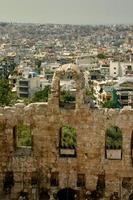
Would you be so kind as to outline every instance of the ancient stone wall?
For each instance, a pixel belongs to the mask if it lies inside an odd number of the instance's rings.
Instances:
[[[50,97],[48,103],[35,103],[25,106],[22,104],[17,104],[13,107],[8,107],[0,108],[0,195],[1,199],[17,199],[19,194],[21,191],[28,192],[30,199],[34,200],[38,199],[39,194],[42,188],[47,192],[51,199],[54,199],[58,191],[64,188],[73,188],[77,193],[78,199],[106,199],[104,200],[114,199],[129,200],[133,190],[133,165],[132,160],[131,145],[133,125],[133,110],[126,110],[90,109],[88,105],[84,104],[84,81],[82,72],[79,72],[75,65],[71,66],[63,67],[55,73]],[[76,105],[75,109],[62,109],[59,105],[59,86],[60,76],[68,71],[72,73],[77,84]],[[105,149],[106,131],[109,126],[118,126],[122,131],[122,155],[121,159],[106,159]],[[59,152],[60,148],[59,142],[60,138],[60,129],[65,125],[69,125],[75,128],[77,137],[76,156],[74,157],[61,157]],[[13,130],[20,122],[29,125],[31,128],[32,140],[32,149],[27,149],[19,150],[14,147],[14,142]],[[11,191],[6,193],[4,190],[4,182],[6,173],[13,171],[13,176],[14,184],[11,180]],[[80,187],[77,186],[77,178],[78,174],[85,174],[85,185]],[[51,183],[51,177],[53,172],[58,172],[58,184],[54,186]],[[32,176],[36,173],[36,177]]]

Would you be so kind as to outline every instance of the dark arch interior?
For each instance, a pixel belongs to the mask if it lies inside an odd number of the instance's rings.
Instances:
[[[63,188],[65,189],[61,189],[57,194],[57,199],[60,200],[75,200],[76,192],[76,191],[70,188]]]
[[[129,200],[133,200],[133,193],[129,196]]]
[[[29,192],[25,192],[21,191],[19,194],[18,200],[21,200],[19,199],[24,200],[29,200],[28,193]]]
[[[41,189],[39,196],[39,200],[49,200],[50,198],[50,197],[47,190]]]

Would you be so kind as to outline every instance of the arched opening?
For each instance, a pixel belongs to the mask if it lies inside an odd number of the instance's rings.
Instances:
[[[129,200],[133,200],[133,192],[131,195],[130,193]]]
[[[65,109],[75,109],[79,108],[84,104],[85,90],[85,83],[84,74],[79,68],[77,65],[70,63],[71,64],[61,65],[59,69],[55,71],[51,87],[51,94],[48,102],[50,105],[55,107],[55,105],[57,105],[56,108],[58,109],[59,107]]]
[[[59,172],[52,172],[51,174],[50,183],[52,187],[55,187],[59,185]]]
[[[60,90],[59,101],[59,105],[61,108],[68,109],[75,109],[76,95],[76,83],[74,79],[73,78],[72,72],[68,70],[65,74],[60,77]]]
[[[60,190],[59,190],[57,194],[57,199],[60,200],[75,200],[76,198],[76,191],[70,188],[65,188]]]
[[[18,199],[19,200],[29,200],[29,196],[28,192],[21,191],[19,194]]]
[[[14,178],[13,171],[7,171],[5,174],[5,176],[3,182],[3,190],[5,194],[10,194],[11,192],[11,190],[14,185]]]
[[[121,159],[122,157],[122,132],[120,128],[116,126],[113,126],[109,127],[106,131],[105,147],[106,147],[105,151],[105,155],[107,159]]]
[[[85,187],[85,174],[77,174],[77,187]]]
[[[39,200],[49,200],[50,198],[50,197],[48,193],[47,189],[41,188],[40,191],[39,196]]]

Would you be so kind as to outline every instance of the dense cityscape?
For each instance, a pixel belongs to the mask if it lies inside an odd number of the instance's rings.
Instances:
[[[133,25],[110,25],[106,26],[102,25],[96,26],[64,25],[42,24],[26,24],[0,23],[0,78],[8,80],[15,97],[15,102],[23,101],[26,99],[34,97],[36,92],[43,90],[48,86],[51,87],[52,78],[55,70],[59,68],[61,65],[75,63],[78,67],[84,71],[86,91],[88,96],[88,102],[90,102],[90,106],[101,107],[101,106],[114,107],[133,106],[133,29]],[[71,84],[70,77],[65,78],[61,83],[62,88],[72,93],[75,86]],[[24,82],[30,84],[26,87],[23,87]],[[114,102],[115,96],[118,98],[118,102]],[[0,103],[2,106],[2,97]],[[41,98],[36,100],[41,101]],[[10,104],[12,102],[6,102]]]
[[[0,200],[133,200],[133,100],[133,25],[79,25],[15,23],[0,22]]]

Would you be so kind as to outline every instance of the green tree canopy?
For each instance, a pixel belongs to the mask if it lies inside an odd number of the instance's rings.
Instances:
[[[105,54],[101,53],[96,56],[100,59],[106,59],[107,57]]]
[[[46,86],[44,89],[35,93],[31,100],[31,102],[47,102],[48,100],[48,96],[50,93],[50,86]]]
[[[116,90],[113,89],[112,94],[112,99],[111,100],[107,100],[107,101],[103,103],[103,107],[108,108],[117,108],[121,109],[122,107],[119,101],[118,100],[118,94],[117,96]]]
[[[0,79],[0,106],[7,106],[12,104],[14,100],[15,97],[14,96],[12,92],[11,93],[11,88],[7,79]]]
[[[68,91],[64,91],[66,90],[62,91],[61,92],[60,97],[60,101],[65,103],[70,102],[76,101],[75,100],[75,96],[70,93],[72,92]]]

